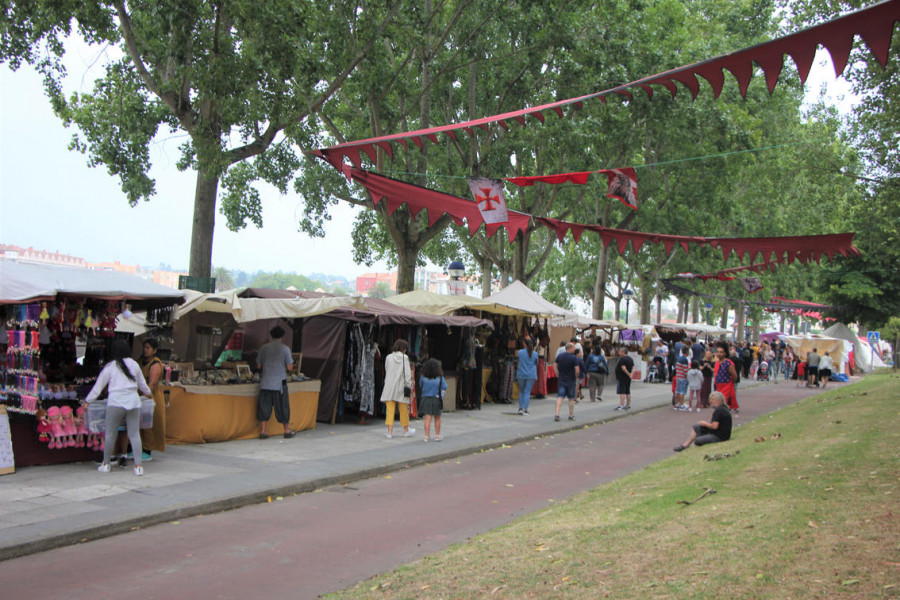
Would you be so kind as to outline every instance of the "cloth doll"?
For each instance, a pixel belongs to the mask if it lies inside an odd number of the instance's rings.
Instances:
[[[39,408],[36,414],[37,422],[37,428],[38,440],[44,443],[48,443],[51,439],[50,435],[51,431],[50,425],[46,411]]]
[[[59,449],[63,448],[62,441],[64,435],[61,420],[60,409],[56,406],[51,406],[47,411],[47,416],[50,427],[51,438],[48,447],[51,449]]]
[[[80,406],[76,409],[75,414],[76,434],[77,434],[75,447],[80,448],[84,448],[86,445],[86,438],[88,433],[85,422],[85,415],[86,409],[84,406]]]
[[[66,436],[63,442],[63,447],[75,447],[75,439],[74,437],[77,433],[77,426],[75,426],[73,409],[69,406],[63,406],[60,410],[63,434]]]

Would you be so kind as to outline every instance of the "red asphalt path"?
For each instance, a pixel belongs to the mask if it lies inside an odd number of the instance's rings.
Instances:
[[[315,598],[415,560],[548,505],[634,471],[673,454],[671,448],[685,438],[691,424],[711,413],[678,413],[662,407],[610,422],[509,447],[400,471],[393,474],[227,512],[198,517],[0,563],[0,595],[7,600],[31,599],[57,588],[67,600],[108,598],[125,595],[145,600],[181,598]],[[742,411],[736,418],[736,426],[818,392],[790,385],[765,385],[738,393]],[[692,447],[680,457],[703,451]],[[739,427],[732,438],[742,439]]]

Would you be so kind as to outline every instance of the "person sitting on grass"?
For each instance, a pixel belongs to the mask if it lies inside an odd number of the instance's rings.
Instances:
[[[675,452],[683,451],[693,443],[699,446],[726,441],[730,439],[732,428],[732,418],[731,411],[724,405],[725,395],[717,391],[711,393],[709,399],[714,410],[711,420],[707,422],[702,420],[692,426],[692,430],[687,440],[682,444],[673,448]]]

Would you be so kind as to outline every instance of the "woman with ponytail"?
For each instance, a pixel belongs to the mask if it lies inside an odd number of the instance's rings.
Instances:
[[[141,401],[138,392],[147,397],[152,397],[152,392],[148,386],[139,366],[130,356],[130,346],[123,340],[117,339],[112,342],[111,355],[112,360],[104,366],[93,388],[85,400],[90,401],[97,399],[103,390],[108,386],[108,393],[106,419],[106,435],[103,461],[97,470],[101,472],[110,472],[110,456],[115,443],[119,423],[125,418],[128,437],[131,444],[135,463],[134,470],[135,475],[143,475],[141,456],[142,450],[139,426]]]

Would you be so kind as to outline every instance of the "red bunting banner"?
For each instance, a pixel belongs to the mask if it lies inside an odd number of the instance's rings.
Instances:
[[[770,93],[774,91],[783,69],[785,55],[791,56],[801,81],[805,83],[820,43],[830,53],[837,77],[845,70],[856,35],[861,37],[874,57],[882,66],[886,66],[895,22],[900,21],[900,0],[886,0],[835,19],[762,44],[664,72],[605,90],[538,106],[489,116],[474,120],[338,144],[313,151],[337,168],[347,159],[355,166],[361,166],[361,152],[365,154],[375,163],[377,147],[393,156],[392,143],[398,142],[406,149],[409,139],[420,148],[428,141],[437,145],[439,133],[456,140],[456,132],[462,130],[474,137],[475,127],[488,131],[489,125],[498,124],[506,128],[511,120],[525,125],[530,117],[542,123],[551,111],[562,118],[564,107],[581,108],[585,101],[597,99],[605,103],[608,97],[621,96],[629,100],[638,88],[652,98],[656,86],[661,86],[675,98],[681,83],[695,99],[699,95],[701,77],[709,83],[716,99],[724,86],[724,70],[730,72],[737,81],[741,95],[745,96],[754,72],[763,72]]]
[[[692,244],[722,249],[723,260],[727,260],[732,251],[741,259],[761,257],[765,263],[819,262],[824,255],[833,260],[835,255],[847,256],[858,255],[860,251],[851,244],[855,233],[759,238],[714,238],[647,233],[570,222],[508,210],[508,224],[486,224],[476,202],[394,179],[342,164],[342,172],[351,180],[363,185],[370,193],[375,205],[385,202],[390,215],[400,206],[406,204],[411,215],[416,216],[427,208],[428,224],[433,225],[443,214],[447,214],[457,225],[467,227],[472,235],[484,224],[487,236],[493,236],[501,226],[506,228],[510,242],[514,241],[519,232],[525,232],[532,223],[553,229],[561,243],[570,230],[577,243],[585,231],[597,232],[605,247],[612,243],[621,255],[630,244],[637,253],[645,243],[662,244],[667,254],[678,244],[688,253]]]
[[[552,184],[558,184],[571,183],[585,186],[591,174],[606,174],[608,179],[608,186],[607,197],[617,199],[630,208],[637,210],[637,175],[635,169],[631,167],[627,168],[568,173],[538,176],[525,176],[508,178],[504,179],[516,185],[526,187],[532,186],[537,182]]]
[[[748,270],[759,273],[768,270],[774,272],[776,268],[776,263],[768,262],[750,264],[721,270],[715,273],[698,275],[689,272],[685,273],[678,273],[673,279],[686,280],[699,279],[704,281],[709,280],[730,281],[738,278],[730,275],[741,271]]]

